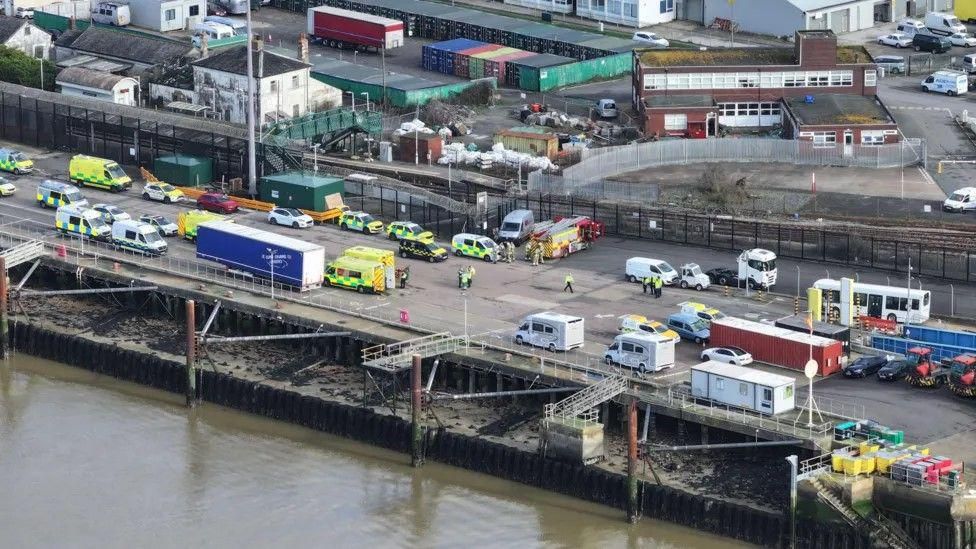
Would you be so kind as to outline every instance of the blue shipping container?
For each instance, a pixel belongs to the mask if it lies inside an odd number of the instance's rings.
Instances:
[[[424,69],[445,74],[454,74],[454,66],[456,57],[455,53],[469,49],[479,47],[486,44],[482,42],[463,38],[461,38],[439,42],[422,47],[422,65]]]
[[[936,344],[924,341],[912,340],[897,337],[873,335],[871,345],[873,348],[901,355],[907,355],[908,349],[915,347],[924,347],[932,350],[932,359],[936,361],[949,360],[971,351],[962,347]]]
[[[463,38],[459,38],[430,44],[430,47],[436,50],[455,53],[468,49],[487,45],[483,42]]]
[[[976,353],[976,333],[949,330],[920,326],[911,325],[905,327],[905,337],[917,341],[962,348],[971,353]]]
[[[232,270],[245,272],[257,277],[271,279],[276,283],[289,285],[305,290],[321,286],[325,267],[325,252],[323,247],[275,233],[224,221],[212,221],[199,224],[197,238],[197,257],[219,263]]]

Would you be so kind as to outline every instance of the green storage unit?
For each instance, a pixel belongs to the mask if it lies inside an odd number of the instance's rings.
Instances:
[[[198,156],[184,155],[170,155],[157,157],[154,162],[152,174],[162,181],[178,186],[194,187],[205,186],[213,181],[213,163],[211,158]]]
[[[343,178],[324,175],[316,175],[310,172],[292,171],[264,177],[259,181],[259,194],[262,201],[273,203],[278,206],[291,207],[315,211],[326,211],[326,196],[333,194],[344,194],[345,188],[345,182]]]

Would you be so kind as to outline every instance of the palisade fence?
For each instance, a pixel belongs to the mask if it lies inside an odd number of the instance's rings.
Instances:
[[[926,142],[922,139],[906,139],[898,143],[883,145],[846,145],[818,146],[809,141],[751,138],[696,139],[667,140],[582,150],[581,162],[563,170],[562,175],[529,174],[529,190],[561,194],[570,194],[616,175],[654,166],[731,162],[776,162],[802,165],[877,168],[889,168],[924,165],[926,161]],[[611,189],[602,198],[627,199],[632,197],[611,195]]]
[[[846,265],[855,268],[870,268],[904,273],[911,261],[913,275],[956,281],[976,282],[976,246],[966,249],[943,247],[922,238],[912,241],[882,238],[869,234],[858,235],[858,227],[835,230],[751,220],[740,220],[725,216],[670,212],[663,208],[651,208],[639,205],[583,199],[573,196],[567,197],[531,193],[497,205],[494,214],[499,220],[516,208],[533,210],[536,219],[551,219],[557,216],[571,216],[586,215],[605,223],[608,235],[707,247],[738,252],[744,249],[759,247],[769,249],[781,257]]]

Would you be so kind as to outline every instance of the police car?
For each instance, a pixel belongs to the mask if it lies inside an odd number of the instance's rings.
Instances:
[[[16,186],[11,183],[4,178],[0,177],[0,197],[10,196],[14,194],[16,190]]]
[[[151,183],[144,186],[142,197],[149,200],[161,201],[165,203],[180,202],[185,200],[185,196],[182,191],[171,185],[166,183]]]
[[[435,262],[444,261],[448,258],[448,252],[443,248],[432,241],[428,242],[419,240],[405,239],[399,241],[399,254],[401,258],[411,258],[424,259],[431,263]]]
[[[92,206],[92,209],[98,212],[105,223],[111,225],[118,221],[126,221],[131,219],[131,216],[120,208],[113,205],[103,203],[99,203]]]
[[[434,242],[434,236],[432,232],[424,230],[421,226],[416,223],[407,221],[396,221],[390,223],[387,227],[387,233],[390,240],[417,240],[425,242]]]
[[[348,211],[341,214],[338,223],[341,230],[354,230],[359,231],[365,234],[375,234],[383,231],[383,223],[373,218],[370,214],[360,211]]]

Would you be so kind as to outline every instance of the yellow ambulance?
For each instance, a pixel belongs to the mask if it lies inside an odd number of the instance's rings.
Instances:
[[[324,285],[329,286],[335,286],[354,290],[360,293],[370,292],[375,293],[383,293],[386,289],[386,282],[385,267],[381,262],[344,256],[328,264],[324,276]]]
[[[117,192],[123,191],[131,187],[132,180],[117,163],[111,160],[80,154],[72,157],[69,163],[69,179],[81,185]]]
[[[207,221],[225,220],[224,216],[217,214],[200,210],[191,210],[182,212],[178,216],[176,221],[177,227],[177,233],[187,240],[195,241],[197,233],[197,228],[199,224]]]

